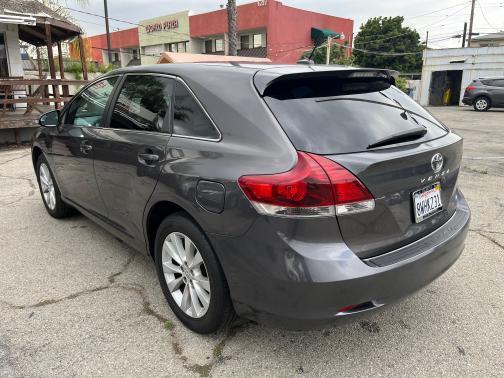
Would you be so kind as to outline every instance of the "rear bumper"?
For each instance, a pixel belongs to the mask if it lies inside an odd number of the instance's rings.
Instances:
[[[473,105],[473,103],[474,99],[472,97],[468,97],[464,96],[462,100],[462,103],[468,105]]]
[[[456,210],[452,218],[432,233],[410,245],[372,259],[363,260],[358,257],[342,242],[298,241],[281,232],[278,236],[280,243],[274,243],[267,233],[276,232],[262,226],[260,221],[256,222],[245,236],[238,239],[213,237],[212,241],[226,273],[235,309],[239,315],[271,326],[293,329],[306,329],[321,326],[350,315],[354,312],[339,312],[342,308],[351,305],[364,304],[356,310],[363,311],[379,307],[397,300],[427,285],[448,269],[458,258],[463,250],[470,220],[470,211],[464,197],[458,192]],[[257,242],[268,238],[268,245]]]

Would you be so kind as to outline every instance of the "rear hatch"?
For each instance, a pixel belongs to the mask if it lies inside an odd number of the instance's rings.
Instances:
[[[256,74],[255,81],[258,90],[297,150],[323,155],[348,169],[365,185],[375,198],[375,209],[365,212],[338,216],[339,227],[345,241],[359,257],[366,258],[390,251],[410,243],[430,233],[449,219],[455,210],[454,196],[462,152],[462,140],[409,97],[392,85],[393,80],[387,72],[376,70],[344,70],[279,74],[275,76],[266,70]],[[415,215],[413,198],[417,191],[431,191],[440,189],[441,204],[435,204],[436,209],[423,218]]]

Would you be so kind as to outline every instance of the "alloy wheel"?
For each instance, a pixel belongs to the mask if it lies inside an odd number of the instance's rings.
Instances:
[[[43,198],[46,204],[50,210],[54,210],[56,206],[56,198],[54,184],[48,167],[45,163],[41,163],[39,170],[39,176],[40,182]]]
[[[179,232],[172,232],[164,239],[162,250],[162,264],[164,276],[170,293],[175,302],[185,314],[193,318],[200,318],[204,316],[209,308],[211,295],[210,284],[206,267],[201,254],[196,246],[188,236]]]
[[[483,99],[478,99],[480,100],[477,100],[475,105],[478,110],[485,110],[487,108],[488,104],[487,100]]]

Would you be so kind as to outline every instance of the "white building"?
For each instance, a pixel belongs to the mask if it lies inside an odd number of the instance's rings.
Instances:
[[[20,40],[19,41],[18,24],[13,22],[24,22],[21,18],[17,19],[10,17],[3,20],[0,16],[0,78],[13,77],[23,77],[23,66],[21,61]],[[9,23],[6,22],[8,19]]]
[[[493,47],[504,46],[504,31],[482,35],[473,37],[471,41],[471,47]]]
[[[441,49],[429,49],[424,51],[423,58],[422,79],[420,89],[420,104],[425,106],[430,105],[436,106],[442,104],[443,95],[447,88],[451,88],[452,95],[450,105],[460,105],[466,86],[475,79],[481,77],[504,76],[504,46],[497,47],[479,47],[463,48]]]

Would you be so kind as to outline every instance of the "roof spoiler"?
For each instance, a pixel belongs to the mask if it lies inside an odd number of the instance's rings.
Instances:
[[[326,77],[346,79],[354,78],[364,80],[367,78],[371,81],[387,81],[390,85],[395,85],[396,79],[400,72],[394,70],[380,69],[356,68],[332,69],[326,66],[304,66],[304,70],[295,72],[285,72],[281,70],[267,69],[257,72],[254,77],[254,85],[262,97],[268,88],[273,84],[289,80],[316,78]]]

